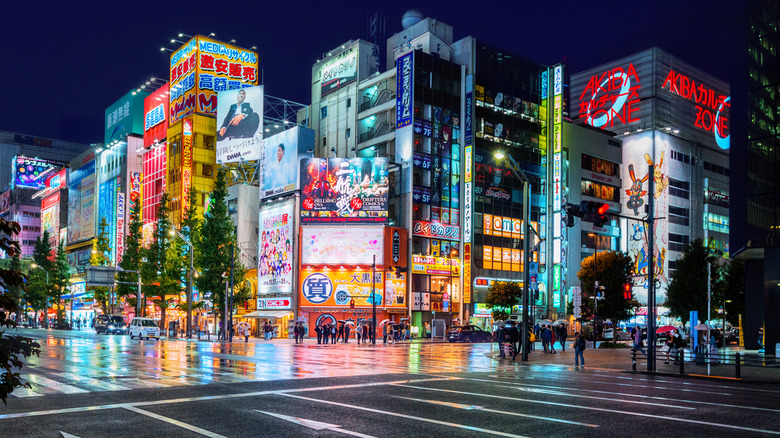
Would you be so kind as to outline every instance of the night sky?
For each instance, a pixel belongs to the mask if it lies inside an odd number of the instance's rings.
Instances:
[[[181,32],[190,35],[216,33],[216,38],[247,48],[257,46],[268,95],[309,104],[311,65],[325,52],[348,40],[368,37],[367,16],[378,11],[386,17],[386,32],[388,36],[401,30],[400,20],[404,11],[416,6],[426,15],[453,26],[455,40],[470,35],[517,55],[548,64],[565,61],[572,73],[655,45],[731,83],[737,95],[743,81],[744,7],[741,1],[645,1],[572,2],[478,1],[466,8],[454,7],[463,2],[357,2],[352,0],[335,2],[319,1],[237,2],[235,7],[226,2],[80,2],[80,6],[71,6],[77,2],[7,2],[3,7],[1,70],[0,129],[39,136],[93,142],[102,141],[104,109],[124,94],[154,76],[167,79],[168,52],[161,52],[159,47],[177,48],[169,41]],[[732,100],[737,107],[741,99],[736,95]],[[384,60],[385,42],[381,42]]]

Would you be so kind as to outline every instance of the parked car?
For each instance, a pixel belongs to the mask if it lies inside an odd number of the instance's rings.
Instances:
[[[127,334],[127,326],[122,316],[114,315],[98,315],[95,319],[93,326],[97,334]]]
[[[493,337],[492,333],[482,329],[474,325],[467,325],[463,326],[454,326],[449,332],[447,339],[450,342],[490,342]]]
[[[739,341],[739,330],[741,330],[737,326],[732,328],[726,332],[725,340],[727,344],[736,343],[740,342]]]
[[[160,330],[155,320],[150,318],[136,317],[132,319],[129,330],[130,339],[137,337],[140,339],[149,338],[154,338],[159,340],[160,336]]]
[[[617,341],[631,340],[631,336],[630,332],[628,332],[621,330],[617,330]],[[603,338],[606,340],[613,340],[613,329],[609,328],[603,331]]]

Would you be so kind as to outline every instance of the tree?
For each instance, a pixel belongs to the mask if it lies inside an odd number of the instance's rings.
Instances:
[[[0,331],[0,366],[2,370],[0,374],[0,399],[7,405],[7,397],[16,387],[32,387],[29,383],[22,382],[19,371],[25,366],[23,360],[33,355],[40,356],[40,344],[27,337],[7,335],[5,331]],[[21,252],[18,242],[15,238],[18,234],[21,228],[18,223],[0,218],[0,249],[12,257],[18,257]],[[0,327],[7,328],[13,328],[17,324],[8,316],[17,311],[17,303],[12,294],[0,294]],[[0,288],[7,290],[18,288],[24,289],[25,276],[19,270],[2,268],[0,272]]]
[[[128,225],[128,232],[125,239],[124,251],[119,266],[122,270],[130,270],[135,271],[140,270],[142,262],[142,234],[143,222],[141,214],[141,202],[136,202],[131,211],[130,216],[130,221]],[[117,276],[119,283],[117,287],[117,296],[123,298],[130,306],[136,306],[138,290],[137,281],[137,273],[118,272]]]
[[[53,264],[53,273],[52,280],[53,286],[52,297],[54,301],[59,304],[61,297],[68,288],[70,284],[71,271],[71,267],[68,261],[66,252],[64,246],[64,242],[61,240],[58,246]],[[58,322],[61,322],[64,316],[63,313],[63,308],[58,304],[57,313]],[[74,298],[71,296],[70,301]]]
[[[51,300],[59,305],[59,294],[55,297],[54,286],[52,281],[54,274],[54,263],[50,260],[51,248],[48,231],[44,231],[42,235],[37,238],[35,244],[32,258],[33,264],[28,283],[28,299],[36,310],[36,320],[38,310],[44,311],[44,327],[48,327],[48,304]],[[56,302],[51,299],[56,298]]]
[[[639,306],[635,300],[626,300],[623,295],[623,288],[633,272],[633,261],[626,253],[617,251],[602,251],[582,260],[581,269],[577,274],[581,284],[583,299],[583,304],[587,301],[589,309],[596,309],[595,317],[604,320],[611,320],[615,328],[617,321],[627,319],[631,314],[632,308]],[[599,287],[603,287],[603,298],[598,300],[597,308],[595,301],[595,294],[596,280],[599,284]]]
[[[492,316],[495,321],[506,321],[511,313],[512,306],[517,305],[518,301],[522,296],[523,291],[518,282],[493,282],[489,288],[485,298],[485,303],[492,307]]]
[[[745,268],[744,261],[739,259],[730,259],[724,268],[725,274],[723,278],[724,287],[723,288],[725,292],[724,297],[726,316],[727,321],[735,325],[738,323],[739,315],[745,313]]]
[[[223,315],[227,275],[229,275],[231,261],[230,250],[231,244],[235,250],[234,258],[238,260],[235,225],[232,218],[228,213],[227,205],[225,201],[228,194],[224,172],[221,168],[218,172],[210,197],[211,205],[209,211],[204,214],[204,218],[199,235],[195,236],[193,243],[195,247],[195,262],[201,273],[195,280],[195,284],[205,297],[210,298],[215,309]],[[234,284],[240,283],[234,276]]]
[[[669,314],[674,317],[679,317],[684,323],[688,321],[690,316],[690,311],[698,311],[699,317],[704,320],[707,314],[707,282],[708,274],[706,266],[710,265],[710,287],[713,292],[719,287],[720,267],[717,262],[718,258],[718,252],[707,247],[702,239],[697,239],[684,249],[683,255],[677,261],[677,267],[671,277],[664,306],[669,307]],[[717,303],[712,299],[713,308]]]
[[[24,297],[24,291],[23,284],[14,284],[9,286],[6,293],[17,305],[16,314],[16,321],[19,321],[24,307],[22,304]],[[22,264],[18,252],[11,259],[8,269],[14,272],[22,272]]]
[[[90,258],[90,265],[95,266],[109,266],[111,250],[109,244],[108,234],[106,230],[107,226],[107,222],[105,218],[101,218],[98,236],[96,240],[93,244],[92,254]],[[94,299],[98,303],[105,314],[110,314],[109,309],[109,287],[100,287],[94,286],[89,289],[93,292]]]

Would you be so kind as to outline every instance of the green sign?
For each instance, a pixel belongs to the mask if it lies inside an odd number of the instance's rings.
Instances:
[[[144,135],[144,99],[149,93],[145,91],[137,92],[131,91],[109,106],[105,111],[105,131],[104,140],[107,145],[116,140],[117,141],[125,139],[130,134]]]

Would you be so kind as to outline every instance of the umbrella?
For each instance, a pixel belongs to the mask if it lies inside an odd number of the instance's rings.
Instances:
[[[352,321],[349,321],[345,322],[345,325],[354,325],[356,324]]]
[[[390,320],[388,319],[386,319],[382,321],[377,325],[380,326],[381,326],[389,322]]]
[[[676,330],[676,327],[669,325],[658,328],[656,331],[657,334],[670,332]]]
[[[694,325],[694,330],[706,330],[708,329],[708,325],[702,323],[695,326]]]
[[[245,325],[250,326],[250,324],[248,322],[242,321],[237,323],[238,326]]]
[[[337,320],[337,323],[344,323],[347,321],[343,320]]]
[[[551,320],[547,319],[545,319],[537,322],[541,325],[551,325],[553,324]]]
[[[552,324],[555,326],[564,325],[568,323],[568,321],[561,319],[557,320]]]

